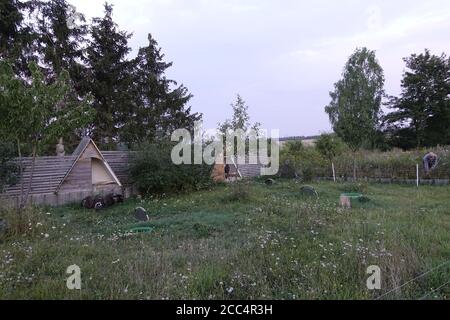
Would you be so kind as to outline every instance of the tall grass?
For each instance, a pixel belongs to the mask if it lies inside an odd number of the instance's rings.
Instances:
[[[356,172],[359,179],[371,178],[374,179],[416,179],[417,175],[416,170],[417,163],[419,166],[419,177],[422,179],[450,179],[450,151],[448,147],[438,147],[438,148],[409,151],[395,150],[387,152],[371,151],[364,150],[356,153]],[[327,161],[313,148],[304,148],[298,155],[294,156],[282,153],[282,162],[287,159],[294,162],[298,172],[305,172],[306,176],[312,175],[316,177],[332,177],[331,164]],[[353,178],[353,153],[349,152],[345,152],[334,159],[334,163],[337,177],[347,179]],[[436,169],[429,175],[425,174],[422,163],[424,155],[433,150],[439,157],[439,163]]]
[[[341,210],[338,204],[342,186],[334,183],[314,183],[320,199],[312,199],[301,196],[301,184],[294,181],[279,181],[268,188],[263,182],[253,182],[248,190],[250,197],[245,201],[224,201],[233,191],[231,186],[218,186],[211,190],[173,196],[131,201],[107,209],[99,213],[74,206],[35,211],[31,225],[33,232],[27,235],[12,234],[0,242],[0,298],[21,299],[287,299],[373,299],[444,262],[450,255],[450,217],[448,213],[450,188],[426,186],[418,190],[409,186],[367,184],[365,192],[372,201],[352,210]],[[450,267],[440,269],[387,296],[388,299],[417,299],[449,280]],[[150,221],[142,225],[152,227],[153,233],[130,235],[126,231],[139,224],[131,214],[136,206],[144,206],[150,214]],[[80,265],[82,275],[82,291],[72,291],[65,288],[66,268],[74,264]],[[378,265],[382,271],[382,291],[371,291],[366,288],[367,266]],[[430,295],[431,300],[450,298],[449,287]]]

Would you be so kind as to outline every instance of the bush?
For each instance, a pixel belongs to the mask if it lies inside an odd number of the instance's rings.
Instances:
[[[302,170],[302,180],[305,182],[311,182],[314,180],[315,176],[313,168],[310,166],[304,166]]]
[[[165,194],[199,190],[208,187],[212,184],[211,175],[212,166],[204,164],[200,165],[189,164],[175,165],[171,159],[171,151],[174,144],[168,143],[162,143],[158,144],[144,144],[139,147],[139,150],[135,153],[130,166],[130,177],[142,195],[147,196],[154,194]]]
[[[0,193],[4,191],[3,188],[8,185],[13,185],[17,182],[19,169],[17,164],[13,160],[15,156],[15,151],[13,145],[8,143],[0,143]]]
[[[368,184],[364,182],[359,182],[355,183],[345,183],[341,185],[339,189],[343,192],[346,193],[359,193],[364,194],[367,192],[368,188]]]
[[[305,182],[309,182],[320,176],[323,176],[323,168],[327,168],[329,171],[329,166],[328,162],[316,149],[312,147],[294,148],[288,145],[288,147],[282,149],[280,155],[280,163],[282,163],[280,168],[279,175],[282,178],[297,178],[298,176]]]
[[[288,160],[286,160],[281,166],[279,172],[279,177],[285,179],[293,179],[298,177],[298,174],[293,163]]]

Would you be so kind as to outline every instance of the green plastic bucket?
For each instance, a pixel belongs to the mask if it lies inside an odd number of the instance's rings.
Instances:
[[[148,227],[135,227],[133,228],[132,228],[128,231],[131,233],[139,234],[144,233],[148,233],[154,230],[152,229],[154,228]]]
[[[364,195],[360,193],[344,193],[342,194],[341,195],[341,196],[345,196],[352,199],[358,199],[362,197]]]
[[[343,193],[342,195],[341,193],[341,198],[344,197],[348,198],[350,200],[351,206],[352,208],[356,208],[360,206],[361,204],[361,200],[363,196],[363,194],[359,193]]]

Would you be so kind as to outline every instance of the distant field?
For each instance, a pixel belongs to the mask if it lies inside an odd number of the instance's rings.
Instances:
[[[314,184],[320,195],[319,201],[300,195],[300,185],[286,180],[269,187],[257,182],[249,183],[249,198],[231,198],[233,186],[218,186],[211,190],[154,200],[133,200],[98,213],[72,206],[55,209],[39,209],[31,218],[28,234],[24,236],[11,236],[0,240],[0,299],[297,299],[372,299],[426,272],[450,259],[450,187],[425,186],[418,190],[411,186],[387,185],[368,185],[366,194],[371,200],[360,208],[349,211],[338,208],[338,199],[343,186],[326,182]],[[448,264],[382,298],[391,299],[450,299],[450,285],[428,294],[450,280],[450,265]],[[137,224],[131,213],[136,206],[142,206],[150,211],[151,221],[145,224],[154,228],[152,233],[130,236],[125,235],[126,231]],[[382,271],[382,291],[369,291],[366,287],[366,268],[371,265],[378,265]],[[66,288],[66,268],[74,264],[81,267],[82,291],[71,291]]]

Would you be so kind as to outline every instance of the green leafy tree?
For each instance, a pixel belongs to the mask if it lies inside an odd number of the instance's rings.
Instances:
[[[97,112],[91,128],[91,135],[103,148],[112,148],[119,138],[119,130],[124,126],[129,114],[131,113],[134,107],[131,86],[133,82],[132,71],[132,65],[126,58],[131,49],[128,45],[128,41],[131,36],[131,34],[119,30],[112,18],[113,7],[105,2],[105,15],[101,18],[94,18],[90,33],[91,39],[87,48],[87,63],[89,67],[89,74],[88,81],[91,92],[94,98],[94,107]]]
[[[286,148],[287,152],[291,154],[300,154],[305,148],[302,141],[300,140],[296,140],[298,141],[288,141],[285,148]]]
[[[76,105],[72,105],[68,108],[60,108],[65,103],[66,97],[70,91],[71,82],[67,72],[63,71],[56,81],[50,84],[46,82],[43,74],[38,66],[34,63],[30,64],[31,79],[27,84],[17,78],[11,65],[4,62],[0,62],[0,109],[0,141],[15,142],[17,146],[20,164],[22,158],[21,146],[27,144],[31,150],[32,162],[28,187],[24,189],[23,178],[21,185],[20,211],[26,205],[35,169],[35,160],[41,147],[47,143],[52,142],[77,128],[82,128],[90,122],[92,117],[92,110],[88,99],[78,101]],[[20,165],[21,171],[24,168]]]
[[[75,87],[80,93],[84,82],[85,72],[85,67],[82,62],[84,58],[83,54],[83,50],[86,43],[87,27],[84,16],[75,11],[74,7],[65,0],[53,0],[46,2],[42,2],[38,5],[40,14],[37,19],[39,35],[39,48],[48,78],[53,81],[64,69],[68,72]]]
[[[336,175],[334,163],[334,159],[338,156],[343,152],[343,141],[334,134],[323,134],[315,141],[315,146],[322,156],[330,162],[332,169],[333,179],[336,183]]]
[[[86,67],[83,62],[84,58],[83,51],[86,45],[87,26],[83,15],[77,12],[75,7],[70,4],[65,0],[53,0],[44,2],[38,2],[38,14],[36,18],[36,23],[39,37],[38,44],[38,51],[41,57],[41,65],[46,76],[46,82],[54,82],[64,69],[69,73],[70,78],[73,83],[73,87],[67,97],[67,107],[88,93],[89,89],[85,80],[87,74]],[[65,140],[65,144],[68,149],[72,149],[79,143],[80,137],[85,133],[79,130],[67,136]],[[49,148],[53,148],[52,144]]]
[[[1,57],[7,56],[11,49],[14,48],[17,42],[20,32],[21,25],[23,21],[23,15],[21,11],[22,2],[15,0],[2,0],[0,3],[0,53]]]
[[[371,141],[376,134],[379,128],[381,115],[381,105],[384,94],[384,79],[383,70],[376,59],[375,52],[371,51],[366,48],[358,49],[350,57],[345,67],[342,75],[342,79],[335,84],[335,89],[330,94],[332,100],[325,110],[329,116],[334,131],[350,148],[354,153],[364,145]],[[356,181],[356,161],[354,156],[354,178]]]
[[[38,58],[36,53],[37,33],[32,24],[25,21],[28,16],[36,10],[37,1],[3,0],[0,3],[0,60],[4,61],[7,60],[13,63],[14,70],[17,75],[23,77],[29,76],[28,63],[32,61],[37,61]]]
[[[143,141],[156,141],[168,136],[173,130],[181,128],[192,130],[195,122],[201,120],[201,115],[197,113],[191,113],[191,107],[186,107],[192,96],[182,84],[178,86],[176,81],[168,79],[165,74],[166,70],[172,66],[172,62],[164,62],[164,55],[161,51],[156,40],[149,33],[148,38],[149,43],[147,47],[140,48],[137,56],[132,62],[134,66],[133,74],[135,79],[134,84],[129,88],[133,93],[135,103],[126,118],[119,134],[122,140],[131,143],[139,143]]]
[[[450,144],[450,129],[448,125],[450,121],[450,60],[444,53],[440,56],[432,55],[428,49],[422,54],[414,54],[410,57],[404,59],[407,69],[403,75],[402,84],[402,91],[400,97],[391,97],[389,106],[393,111],[386,116],[386,119],[391,128],[391,133],[401,140],[413,140],[416,147],[429,146],[434,146],[438,144]]]
[[[80,136],[90,134],[102,148],[113,149],[118,142],[138,144],[143,141],[156,141],[168,136],[174,129],[183,128],[193,129],[195,122],[201,119],[201,114],[193,113],[188,105],[192,97],[187,88],[166,77],[165,72],[173,64],[164,61],[164,55],[153,37],[149,34],[147,46],[140,49],[136,59],[128,59],[131,49],[128,45],[131,34],[120,30],[114,21],[112,4],[104,3],[105,12],[103,17],[93,19],[91,24],[87,24],[84,17],[66,0],[32,0],[28,1],[12,0],[1,0],[0,5],[0,59],[4,61],[8,60],[13,64],[15,74],[25,82],[30,82],[31,76],[28,66],[30,61],[39,62],[47,84],[56,82],[62,70],[67,71],[73,84],[64,100],[59,107],[69,112],[69,108],[88,94],[92,94],[96,116],[88,128],[79,129],[64,138],[65,144],[69,149],[77,144]]]
[[[248,113],[248,107],[246,103],[240,95],[238,94],[235,102],[231,104],[233,111],[233,115],[231,119],[227,119],[222,123],[218,123],[218,130],[224,135],[230,130],[236,130],[240,129],[246,132],[250,126],[250,117]]]
[[[239,129],[244,136],[236,135],[235,140],[240,139],[245,142],[248,138],[247,136],[250,129],[255,133],[259,133],[261,124],[257,122],[253,124],[250,123],[250,117],[248,113],[248,107],[244,99],[238,94],[235,102],[231,104],[233,111],[233,115],[231,119],[226,119],[223,123],[219,123],[217,130],[224,140],[225,141],[227,134],[237,133]],[[233,150],[227,150],[235,156],[237,155],[237,145],[235,144],[236,148]],[[225,149],[225,154],[227,151]]]

